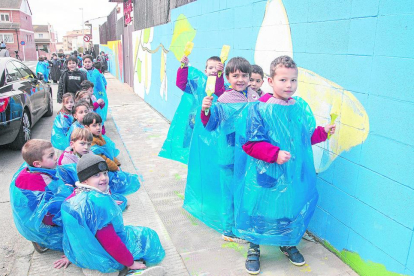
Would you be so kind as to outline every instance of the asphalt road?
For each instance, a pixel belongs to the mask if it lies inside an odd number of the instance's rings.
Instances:
[[[30,260],[33,250],[32,245],[20,235],[15,227],[13,219],[10,205],[9,188],[12,177],[17,170],[23,163],[20,151],[11,150],[4,146],[0,146],[0,153],[0,224],[0,275],[8,275],[15,262],[24,262],[30,265]],[[50,140],[53,123],[56,113],[60,107],[54,100],[54,115],[50,117],[45,117],[39,120],[32,129],[32,138],[34,138]],[[57,85],[51,85],[52,87],[54,99],[56,99]],[[33,71],[35,63],[29,63],[28,65]]]

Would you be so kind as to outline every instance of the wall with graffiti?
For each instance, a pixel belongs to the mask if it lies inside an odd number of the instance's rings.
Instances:
[[[104,51],[107,55],[108,53],[108,71],[119,80],[124,83],[124,74],[123,69],[124,71],[123,60],[123,48],[121,39],[116,41],[110,41],[105,45],[100,45],[100,49],[99,52]]]
[[[375,0],[371,1],[285,0],[254,1],[250,0],[231,1],[213,0],[199,0],[171,11],[171,23],[133,32],[134,91],[148,103],[171,121],[183,93],[175,85],[176,75],[186,42],[193,41],[194,48],[190,56],[190,65],[203,70],[208,57],[219,54],[224,43],[231,46],[230,57],[241,56],[263,67],[265,73],[269,75],[269,64],[275,58],[284,54],[292,56],[299,66],[299,86],[297,94],[305,99],[311,106],[319,125],[329,123],[331,114],[336,114],[337,134],[323,144],[314,147],[315,165],[318,175],[319,204],[309,230],[324,241],[325,245],[335,252],[361,275],[371,275],[414,274],[414,242],[413,238],[414,218],[414,128],[411,117],[414,113],[414,77],[407,77],[414,67],[412,39],[414,35],[414,1]],[[122,44],[118,41],[100,47],[111,56],[110,72],[122,79]],[[264,90],[269,88],[265,83]]]

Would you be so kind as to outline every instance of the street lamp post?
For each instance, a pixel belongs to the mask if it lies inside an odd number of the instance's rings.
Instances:
[[[81,11],[82,9],[82,34],[83,48],[83,52],[85,52],[85,48],[84,33],[84,21],[83,12],[83,8],[79,8]]]

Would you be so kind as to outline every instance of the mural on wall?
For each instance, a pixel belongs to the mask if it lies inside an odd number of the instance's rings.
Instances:
[[[357,184],[347,182],[347,178],[336,180],[335,184],[327,180],[326,186],[337,188],[335,197],[328,198],[321,192],[320,202],[346,202],[342,193],[361,204],[353,209],[353,214],[379,214],[376,218],[395,219],[380,207],[374,208],[371,203],[359,199],[351,188],[357,185],[363,186],[367,184],[358,179],[359,170],[367,170],[363,165],[352,158],[361,154],[362,144],[366,145],[372,136],[372,110],[367,105],[364,91],[368,86],[343,73],[345,67],[349,67],[356,72],[361,68],[343,58],[348,52],[331,55],[327,41],[341,41],[341,36],[352,36],[336,27],[333,32],[319,32],[309,33],[306,29],[300,30],[297,23],[300,17],[309,17],[307,13],[316,15],[317,7],[311,12],[309,7],[317,1],[302,1],[303,10],[293,1],[276,0],[243,2],[229,1],[223,4],[225,8],[215,8],[215,4],[202,0],[171,10],[171,23],[133,32],[134,56],[134,90],[151,106],[171,121],[184,93],[175,86],[176,71],[179,66],[185,45],[189,41],[194,42],[194,48],[190,58],[190,65],[203,70],[207,58],[213,55],[219,55],[221,47],[226,44],[231,46],[229,59],[235,56],[243,56],[251,62],[260,65],[268,76],[270,61],[281,55],[293,56],[299,67],[299,85],[296,95],[303,97],[311,106],[318,124],[323,125],[329,121],[332,113],[337,114],[337,134],[324,143],[314,147],[315,166],[320,175],[329,174],[333,180],[333,173],[340,173],[343,165],[349,163],[358,168],[354,181]],[[344,213],[353,205],[342,204],[338,214],[326,214],[340,208],[331,205],[321,211],[322,215],[315,214],[312,231],[325,241],[327,245],[362,275],[392,275],[390,271],[404,273],[408,266],[403,260],[407,250],[398,257],[398,263],[392,251],[373,242],[372,233],[378,230],[374,225],[361,225],[357,232]],[[331,227],[336,223],[349,231],[353,231],[358,242],[348,242],[348,233],[318,231],[318,227]],[[307,52],[307,41],[325,55],[326,63],[320,62],[321,56],[312,55]],[[346,1],[332,3],[333,10],[341,10]],[[372,5],[365,4],[374,10],[373,16],[365,16],[370,20],[377,15]],[[268,83],[264,83],[263,90],[269,91]],[[400,245],[396,245],[392,250],[398,251]],[[244,16],[236,16],[236,12],[242,12]],[[398,206],[391,210],[398,214]],[[364,5],[352,0],[353,5]],[[223,18],[230,19],[221,25]],[[334,20],[316,18],[329,22]],[[313,25],[303,19],[304,24]],[[381,177],[389,178],[385,172]],[[344,172],[350,175],[355,172]],[[354,58],[353,52],[348,54]]]
[[[116,41],[110,41],[105,45],[100,45],[100,52],[103,51],[108,55],[108,71],[119,80],[124,83],[123,61],[123,48],[121,39]]]

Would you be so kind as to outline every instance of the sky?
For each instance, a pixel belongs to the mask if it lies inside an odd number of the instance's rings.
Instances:
[[[76,30],[81,30],[82,22],[82,10],[79,9],[83,7],[83,13],[84,21],[95,18],[109,15],[116,5],[116,3],[110,3],[109,0],[28,0],[32,13],[32,21],[33,25],[45,25],[48,23],[52,25],[54,29],[58,34],[59,42],[62,42],[62,38],[66,33],[67,31]]]

